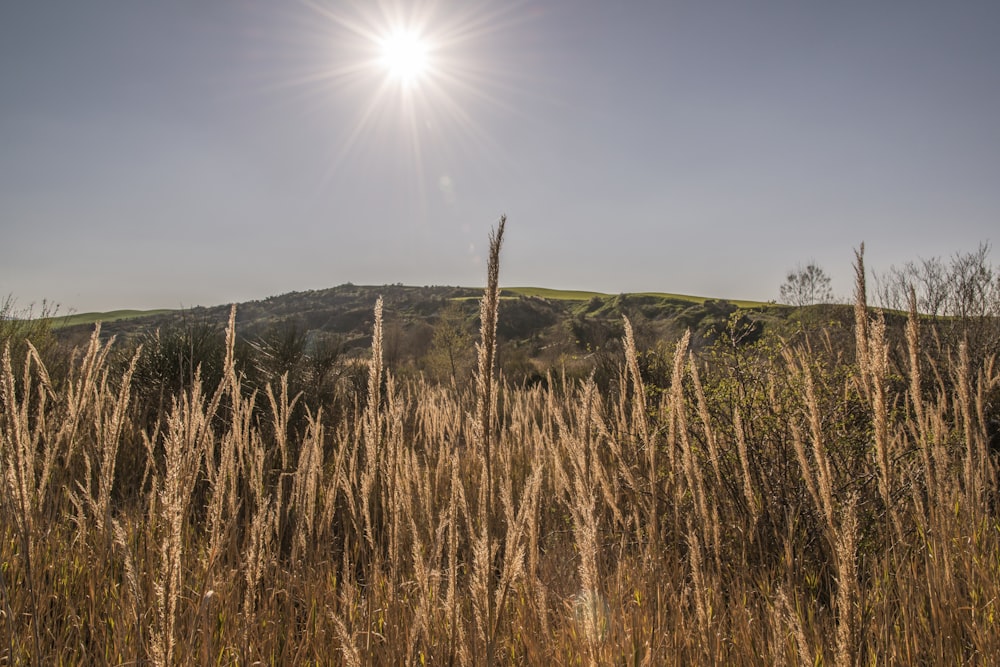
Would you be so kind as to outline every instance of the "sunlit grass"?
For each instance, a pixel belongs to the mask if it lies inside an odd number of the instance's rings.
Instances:
[[[118,355],[98,334],[55,376],[32,346],[19,360],[4,351],[0,374],[0,663],[135,664],[882,664],[987,664],[1000,654],[1000,544],[996,468],[988,450],[985,413],[1000,390],[997,366],[968,352],[925,349],[924,323],[912,311],[905,337],[887,335],[883,318],[867,310],[860,254],[856,336],[837,343],[822,333],[794,344],[778,339],[695,352],[688,333],[659,352],[638,349],[631,322],[624,320],[618,377],[603,385],[557,368],[533,386],[510,385],[494,362],[497,270],[502,233],[491,244],[489,286],[482,300],[479,362],[472,383],[433,384],[419,376],[398,379],[387,366],[382,301],[377,301],[366,376],[320,405],[290,388],[287,373],[252,388],[236,362],[235,312],[231,315],[215,385],[192,370],[182,391],[146,402],[133,374],[143,353]]]

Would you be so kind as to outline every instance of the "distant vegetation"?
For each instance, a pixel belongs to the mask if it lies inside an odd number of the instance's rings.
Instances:
[[[199,309],[54,331],[42,321],[4,316],[0,378],[0,660],[5,664],[716,664],[985,664],[1000,656],[1000,529],[997,469],[1000,375],[995,356],[1000,325],[995,314],[919,314],[917,289],[909,290],[903,314],[872,310],[861,250],[853,306],[738,304],[668,295],[611,295],[497,288],[504,221],[491,238],[487,289],[348,286],[278,297],[229,309]]]

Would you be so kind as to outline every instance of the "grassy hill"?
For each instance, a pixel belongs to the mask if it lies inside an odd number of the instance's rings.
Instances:
[[[394,309],[407,319],[433,318],[441,306],[450,301],[479,300],[483,288],[433,286],[419,287],[398,285],[364,286],[346,284],[334,288],[289,293],[237,304],[241,329],[254,331],[276,321],[300,318],[308,328],[350,334],[364,319],[358,311],[369,312],[378,296],[383,296],[388,310]],[[520,286],[502,288],[501,297],[508,302],[529,300],[535,304],[544,303],[551,309],[564,314],[613,315],[629,315],[630,307],[641,308],[644,316],[651,319],[669,317],[681,309],[709,304],[706,312],[714,310],[711,304],[728,304],[738,309],[777,312],[788,307],[757,301],[713,299],[705,297],[658,292],[611,294],[598,292]],[[149,310],[122,310],[82,313],[48,319],[54,329],[89,329],[99,321],[107,333],[124,333],[188,321],[224,323],[229,311],[229,304],[180,310],[163,309]]]
[[[581,369],[610,352],[620,351],[624,317],[630,318],[640,347],[650,348],[679,339],[687,329],[692,332],[692,348],[706,347],[725,335],[750,343],[768,330],[790,331],[789,316],[796,311],[786,306],[756,302],[723,300],[669,293],[615,294],[518,286],[502,289],[498,330],[501,360],[526,376],[557,364],[578,363]],[[298,335],[310,340],[335,336],[348,354],[366,355],[371,341],[374,303],[383,297],[388,360],[398,367],[424,368],[442,327],[454,327],[471,352],[478,326],[480,288],[440,286],[422,287],[398,285],[366,286],[347,284],[327,289],[295,292],[237,304],[237,333],[251,344]],[[54,322],[59,338],[76,344],[90,336],[95,322],[102,321],[102,337],[116,336],[125,341],[159,330],[222,330],[228,318],[230,305],[183,310],[127,311],[82,314]]]
[[[346,284],[328,289],[295,292],[237,304],[238,328],[242,333],[253,335],[274,325],[294,321],[305,329],[352,335],[366,335],[372,319],[371,310],[379,295],[384,299],[387,317],[409,325],[421,322],[433,324],[441,308],[451,302],[468,302],[469,314],[474,313],[482,288],[434,286],[420,287],[398,285],[364,286]],[[501,289],[510,337],[531,337],[540,322],[578,318],[597,320],[620,320],[623,315],[648,322],[678,319],[689,325],[698,323],[707,317],[728,315],[737,310],[774,315],[789,311],[788,307],[760,302],[719,300],[696,296],[654,292],[610,295],[606,293],[529,287],[510,287]],[[90,331],[99,320],[105,334],[127,334],[189,322],[223,324],[229,315],[229,304],[180,310],[124,310],[85,313],[50,319],[52,326],[69,334]]]

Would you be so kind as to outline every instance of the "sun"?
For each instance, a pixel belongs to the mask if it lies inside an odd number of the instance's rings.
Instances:
[[[428,72],[428,44],[416,31],[405,29],[399,29],[380,40],[380,61],[390,77],[398,81],[405,86],[412,85]]]
[[[311,11],[306,34],[290,33],[289,43],[306,45],[301,54],[305,69],[289,82],[302,90],[303,109],[322,109],[335,117],[328,131],[337,138],[326,179],[361,157],[367,162],[390,158],[393,165],[412,172],[414,182],[441,190],[444,196],[453,198],[450,167],[461,153],[505,157],[505,149],[485,130],[484,119],[493,119],[495,114],[522,114],[511,101],[522,94],[518,74],[509,68],[502,49],[520,26],[536,19],[536,14],[520,11],[529,0],[515,0],[499,3],[469,3],[458,0],[354,0],[348,2],[300,1]]]

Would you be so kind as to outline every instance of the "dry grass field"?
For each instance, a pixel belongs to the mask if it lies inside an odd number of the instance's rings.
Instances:
[[[687,336],[673,344],[666,387],[650,387],[627,320],[619,379],[607,389],[551,371],[545,383],[512,387],[494,367],[502,221],[492,240],[475,379],[465,390],[416,378],[399,381],[383,367],[381,303],[377,304],[367,392],[338,411],[312,410],[294,426],[290,417],[299,399],[280,383],[252,392],[233,364],[234,328],[230,325],[222,383],[212,390],[196,379],[152,420],[137,417],[131,364],[111,365],[112,343],[102,343],[97,333],[56,381],[33,347],[20,359],[4,351],[0,380],[0,664],[692,665],[988,664],[1000,654],[1000,526],[995,465],[986,426],[1000,383],[994,360],[938,342],[913,309],[903,337],[888,336],[883,319],[866,306],[865,272],[859,253],[854,341],[836,342],[819,330],[792,342],[769,342],[692,355]]]

